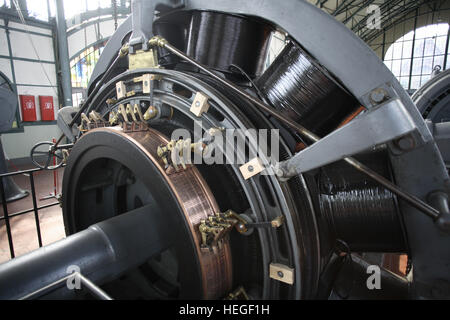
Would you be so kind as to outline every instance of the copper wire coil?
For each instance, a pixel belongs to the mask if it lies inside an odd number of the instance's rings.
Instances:
[[[157,150],[160,145],[170,142],[162,133],[152,129],[136,132],[125,132],[120,126],[94,129],[84,134],[80,141],[93,139],[101,134],[104,142],[106,136],[116,137],[110,141],[125,141],[145,157],[154,165],[155,171],[161,173],[157,180],[164,180],[172,194],[170,198],[177,202],[178,212],[183,214],[178,221],[184,223],[184,228],[194,242],[188,247],[193,249],[192,253],[195,255],[191,261],[195,261],[193,270],[198,270],[199,280],[201,279],[201,287],[199,291],[202,299],[217,299],[225,296],[232,290],[232,259],[229,239],[226,235],[222,240],[221,245],[211,250],[201,249],[201,235],[198,228],[201,221],[219,212],[219,208],[209,187],[196,167],[189,164],[186,169],[176,172],[167,173],[162,159],[157,156]],[[69,233],[76,231],[83,224],[72,223]],[[175,234],[175,241],[183,240]]]
[[[192,165],[188,165],[186,169],[171,174],[167,174],[161,159],[157,157],[157,148],[162,144],[166,144],[170,141],[160,133],[151,129],[144,132],[123,133],[130,139],[134,140],[137,146],[141,148],[158,167],[166,179],[176,196],[183,211],[196,245],[197,253],[203,281],[203,290],[205,299],[214,299],[222,296],[231,290],[232,282],[232,262],[230,246],[228,238],[223,239],[222,246],[218,247],[216,252],[201,250],[200,244],[201,238],[198,227],[201,221],[214,214],[220,211],[218,206],[208,186],[196,167]]]
[[[290,41],[274,61],[258,80],[257,84],[265,99],[283,114],[320,136],[324,136],[335,129],[359,107],[358,101],[341,87],[326,70],[321,67],[311,56],[296,43]]]

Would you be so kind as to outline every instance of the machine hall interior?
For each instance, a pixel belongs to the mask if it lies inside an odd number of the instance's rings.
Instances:
[[[450,299],[450,51],[450,1],[444,0],[98,0],[0,0],[0,300],[70,299],[81,300],[359,300]]]

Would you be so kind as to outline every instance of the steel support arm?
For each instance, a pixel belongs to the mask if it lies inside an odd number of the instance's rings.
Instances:
[[[399,99],[394,99],[368,111],[345,126],[333,132],[312,145],[306,149],[298,153],[290,159],[280,163],[280,168],[283,172],[283,178],[288,178],[307,171],[318,168],[361,152],[377,145],[385,143],[410,133],[417,129],[416,125]]]

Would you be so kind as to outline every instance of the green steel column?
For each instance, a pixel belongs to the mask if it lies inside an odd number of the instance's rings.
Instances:
[[[69,63],[68,42],[67,44],[66,22],[64,12],[63,0],[55,0],[56,4],[56,24],[57,38],[59,58],[59,63],[61,78],[62,93],[63,99],[62,106],[72,106],[72,94],[71,79]]]

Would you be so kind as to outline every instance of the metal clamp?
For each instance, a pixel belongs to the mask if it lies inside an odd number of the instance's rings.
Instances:
[[[248,295],[244,287],[240,286],[235,290],[227,295],[224,299],[225,300],[250,300]]]
[[[255,222],[255,223],[247,221],[244,217],[231,210],[228,210],[223,213],[215,213],[217,214],[208,218],[209,219],[202,220],[199,226],[199,230],[202,238],[202,248],[209,249],[213,249],[217,246],[221,246],[221,241],[229,231],[230,231],[234,228],[241,234],[249,234],[252,228],[279,228],[284,222],[284,216],[279,216],[271,221],[265,222]]]
[[[184,170],[188,167],[185,165],[190,163],[187,153],[193,152],[200,153],[205,152],[206,148],[206,144],[201,141],[192,143],[190,139],[179,139],[178,141],[172,140],[167,144],[159,146],[157,151],[158,156],[163,160],[166,168],[172,165],[177,172],[179,170],[178,165],[180,165]]]
[[[294,269],[279,263],[271,263],[269,267],[269,275],[272,279],[292,285],[294,282]]]
[[[248,222],[232,210],[229,210],[223,213],[217,213],[200,222],[199,229],[201,236],[201,246],[202,250],[210,251],[211,250],[215,251],[216,247],[221,247],[222,241],[228,233],[234,226],[240,232],[244,232],[247,230],[245,228],[241,228]]]

